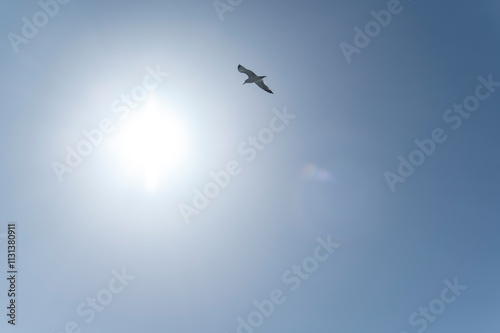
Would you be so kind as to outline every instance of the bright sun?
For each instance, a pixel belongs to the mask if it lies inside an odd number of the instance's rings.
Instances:
[[[131,116],[125,119],[111,142],[111,149],[117,152],[121,158],[119,163],[123,163],[124,167],[130,172],[143,179],[150,190],[156,188],[163,179],[179,170],[187,158],[188,148],[188,138],[182,123],[166,110],[161,110],[152,100],[143,108],[133,111]]]

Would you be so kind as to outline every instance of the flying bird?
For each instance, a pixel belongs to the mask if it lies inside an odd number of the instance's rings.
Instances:
[[[255,83],[262,89],[269,93],[274,94],[268,86],[263,82],[263,78],[267,77],[265,76],[258,76],[253,72],[252,71],[247,69],[241,65],[238,65],[238,71],[247,75],[248,79],[242,84],[249,83]]]

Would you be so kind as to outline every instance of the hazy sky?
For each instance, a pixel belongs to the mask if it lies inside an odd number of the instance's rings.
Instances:
[[[1,176],[0,225],[0,268],[7,278],[7,223],[17,222],[16,328],[7,323],[8,281],[0,282],[1,332],[134,332],[141,331],[226,333],[309,332],[322,333],[397,332],[498,332],[500,205],[500,62],[498,1],[407,0],[347,1],[152,0],[140,1],[22,1],[1,3],[1,87],[3,100],[0,124]],[[240,64],[262,76],[275,94],[269,94],[254,84],[242,85],[247,77],[236,69]]]

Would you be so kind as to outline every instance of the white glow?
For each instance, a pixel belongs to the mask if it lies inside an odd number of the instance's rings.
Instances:
[[[161,109],[153,101],[149,101],[144,108],[133,111],[130,117],[118,124],[119,128],[111,143],[111,149],[117,152],[120,158],[119,163],[129,172],[142,178],[149,189],[155,189],[165,177],[170,176],[183,165],[188,154],[188,138],[182,123],[174,117],[172,110]]]

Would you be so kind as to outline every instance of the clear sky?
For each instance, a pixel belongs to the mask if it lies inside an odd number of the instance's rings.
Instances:
[[[211,0],[79,1],[20,1],[0,4],[2,109],[0,122],[1,180],[0,214],[1,332],[186,332],[223,333],[498,332],[500,226],[500,131],[499,1],[406,0],[268,1]],[[8,324],[7,223],[17,222],[16,328]],[[254,84],[241,85],[247,77],[236,69],[240,64],[260,75],[275,94],[267,93]]]

